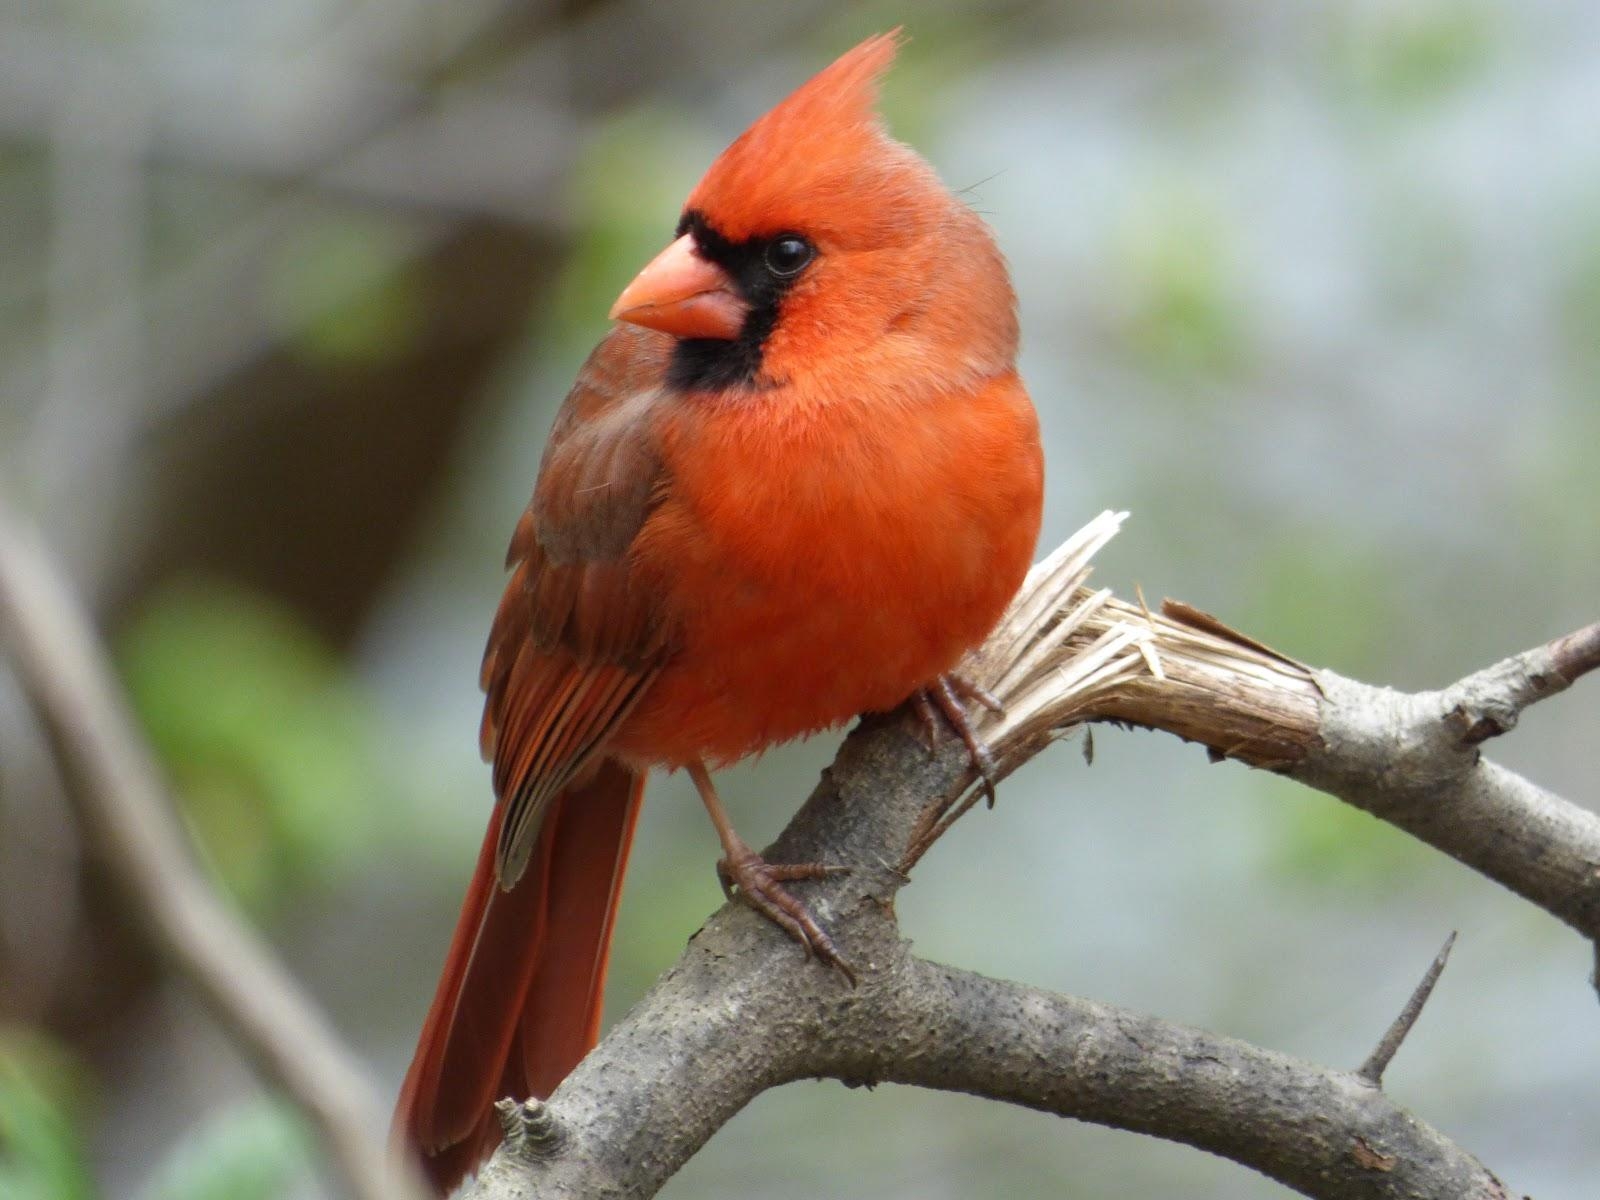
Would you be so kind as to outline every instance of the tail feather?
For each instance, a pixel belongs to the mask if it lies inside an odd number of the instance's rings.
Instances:
[[[536,962],[528,991],[530,1002],[523,1007],[519,1039],[524,1056],[523,1070],[528,1094],[546,1096],[560,1083],[598,1038],[610,948],[620,896],[642,798],[643,776],[631,776],[621,768],[607,763],[594,786],[610,771],[618,776],[616,787],[622,802],[603,816],[586,811],[581,821],[571,805],[564,805],[558,834],[560,853],[551,861],[545,945]]]
[[[528,868],[516,887],[503,892],[495,882],[494,862],[504,804],[495,808],[435,995],[397,1104],[393,1135],[409,1144],[440,1193],[445,1194],[492,1151],[501,1136],[492,1104],[501,1097],[547,1096],[586,1053],[598,1035],[609,947],[626,863],[642,796],[644,778],[608,761],[587,782],[570,786],[550,803]]]

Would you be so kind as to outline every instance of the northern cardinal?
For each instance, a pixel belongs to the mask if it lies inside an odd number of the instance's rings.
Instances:
[[[982,762],[962,702],[985,698],[950,674],[961,656],[989,633],[1026,573],[1040,524],[1043,468],[1036,416],[1014,366],[1018,335],[1013,288],[989,230],[913,150],[889,138],[875,112],[877,83],[897,51],[893,32],[859,44],[756,122],[718,158],[689,197],[671,243],[625,289],[609,314],[619,322],[589,357],[555,421],[531,501],[511,539],[509,582],[493,622],[480,675],[487,697],[480,738],[498,797],[435,997],[399,1099],[395,1127],[445,1193],[494,1148],[497,1097],[547,1096],[595,1042],[617,897],[649,768],[687,769],[722,841],[722,880],[823,960],[847,969],[831,939],[784,883],[826,872],[820,864],[767,864],[733,831],[706,768],[913,698],[939,708]]]

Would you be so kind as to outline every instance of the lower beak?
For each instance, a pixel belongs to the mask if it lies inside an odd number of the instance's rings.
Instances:
[[[720,267],[701,257],[692,233],[679,237],[646,266],[624,290],[610,310],[610,318],[656,329],[680,338],[732,340],[738,337],[750,306],[737,294],[730,276]]]

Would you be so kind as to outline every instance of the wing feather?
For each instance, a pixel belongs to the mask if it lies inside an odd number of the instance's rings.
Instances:
[[[513,534],[507,558],[510,576],[492,625],[480,673],[486,699],[479,746],[493,765],[495,791],[507,806],[495,855],[499,886],[507,889],[523,874],[549,800],[603,757],[607,738],[647,690],[671,649],[671,635],[654,591],[640,580],[629,549],[667,487],[654,434],[668,339],[651,331],[620,325],[590,357],[558,415],[531,502]]]

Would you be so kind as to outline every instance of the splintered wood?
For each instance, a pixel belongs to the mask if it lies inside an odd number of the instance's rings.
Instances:
[[[1004,713],[974,712],[974,725],[1005,776],[1050,744],[1089,722],[1106,721],[1163,730],[1206,746],[1214,759],[1234,758],[1254,767],[1288,770],[1318,744],[1321,694],[1311,670],[1187,604],[1169,600],[1157,611],[1087,585],[1094,555],[1118,532],[1127,513],[1102,512],[1033,568],[1009,611],[989,639],[961,665],[960,674],[999,698]],[[954,796],[932,808],[913,840],[905,865],[915,861],[982,793],[968,790],[970,777]]]

